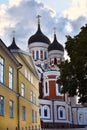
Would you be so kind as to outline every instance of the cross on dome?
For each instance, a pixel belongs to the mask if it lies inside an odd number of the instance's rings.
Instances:
[[[56,27],[53,28],[54,31],[54,35],[56,35]]]
[[[12,36],[15,37],[15,30],[12,31]]]
[[[38,24],[40,24],[40,20],[41,16],[39,15],[37,15],[38,20]]]

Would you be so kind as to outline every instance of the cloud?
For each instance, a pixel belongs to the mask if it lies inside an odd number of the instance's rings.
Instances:
[[[41,28],[43,33],[50,38],[51,42],[53,39],[53,27],[57,27],[57,29],[58,41],[64,45],[64,43],[66,40],[65,34],[66,35],[72,35],[72,36],[76,34],[80,31],[80,27],[84,25],[87,21],[86,7],[86,0],[83,0],[83,3],[80,2],[80,0],[77,0],[76,4],[75,1],[76,0],[72,0],[72,3],[70,8],[64,11],[63,15],[61,15],[61,16],[54,11],[54,10],[49,7],[45,6],[42,2],[38,2],[34,0],[16,0],[16,2],[12,1],[14,0],[9,0],[9,5],[0,5],[0,36],[7,46],[11,44],[12,40],[12,31],[15,30],[16,34],[15,32],[16,41],[17,45],[22,49],[26,49],[28,45],[28,41],[29,37],[35,33],[37,29],[37,21],[36,17],[38,14],[42,16],[41,19]],[[77,13],[74,12],[76,11],[75,9],[77,8],[81,11]],[[82,9],[84,9],[84,14],[82,10]]]
[[[63,12],[65,18],[66,17],[67,17],[72,20],[76,20],[77,19],[81,16],[87,17],[87,0],[72,0],[71,7]]]

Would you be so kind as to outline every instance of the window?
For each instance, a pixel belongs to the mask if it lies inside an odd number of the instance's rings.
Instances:
[[[46,83],[45,81],[45,88],[47,94],[48,92],[47,81]]]
[[[44,65],[45,69],[48,69],[48,64],[46,64]]]
[[[31,75],[31,82],[33,85],[33,77]]]
[[[47,52],[45,50],[44,55],[44,59],[47,59]]]
[[[9,88],[13,90],[14,86],[14,78],[13,75],[14,77],[14,72],[12,67],[10,65],[9,67]]]
[[[47,110],[45,107],[44,112],[44,116],[47,117],[47,113],[48,115]]]
[[[33,103],[36,104],[36,94],[33,93]]]
[[[25,96],[25,86],[23,82],[21,85],[21,96],[25,97],[23,96]]]
[[[31,90],[30,95],[31,102],[33,102],[33,92]]]
[[[4,97],[0,95],[0,115],[4,115]]]
[[[30,74],[26,68],[25,69],[25,76],[30,82]]]
[[[54,58],[54,64],[57,64],[57,58]]]
[[[28,71],[28,79],[30,82],[30,73]]]
[[[10,117],[12,117],[13,119],[14,115],[14,103],[11,99],[9,103],[10,109]]]
[[[50,110],[48,106],[44,106],[43,108],[43,112],[44,116],[43,114],[44,118],[50,118]]]
[[[4,60],[0,55],[0,82],[3,83],[4,81]]]
[[[83,113],[80,113],[79,116],[79,121],[82,122],[83,122]]]
[[[22,108],[22,116],[23,114],[22,119],[25,120],[26,120],[26,107],[24,105]]]
[[[25,76],[27,79],[27,69],[25,67]]]
[[[39,112],[40,113],[40,117],[43,117],[43,106],[40,105]]]
[[[60,113],[60,117],[63,118],[63,110],[61,108]]]
[[[66,115],[65,110],[65,108],[63,107],[59,107],[58,110],[58,115],[59,119],[65,119],[66,116],[64,115]]]
[[[35,122],[37,122],[37,112],[35,110]]]
[[[40,59],[39,58],[39,51],[36,51],[36,60]]]
[[[34,123],[34,110],[32,110],[32,123]]]
[[[40,118],[41,116],[41,108],[40,106],[39,110]]]
[[[49,88],[47,80],[44,85],[44,96],[48,96],[49,94]]]
[[[61,92],[62,86],[56,83],[56,95],[58,96],[59,95],[63,95]]]
[[[36,95],[35,92],[34,94],[32,90],[30,93],[31,103],[32,101],[35,105],[36,103]]]

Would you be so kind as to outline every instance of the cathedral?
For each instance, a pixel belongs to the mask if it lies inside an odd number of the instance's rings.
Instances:
[[[59,65],[61,65],[61,62],[64,62],[64,47],[58,41],[57,35],[56,32],[56,28],[54,28],[54,35],[52,43],[49,38],[42,32],[40,22],[40,17],[38,14],[38,23],[37,30],[34,34],[29,37],[28,42],[28,51],[24,51],[19,48],[15,40],[15,36],[13,36],[13,39],[11,44],[7,47],[4,42],[0,39],[0,130],[11,130],[9,129],[16,130],[38,130],[47,128],[57,128],[55,129],[62,128],[70,128],[83,127],[87,127],[87,107],[77,103],[77,98],[76,96],[72,97],[69,97],[67,92],[66,94],[61,93],[62,87],[62,85],[57,84],[57,81],[60,76],[60,72],[58,66]]]
[[[80,105],[77,105],[76,98],[76,97],[71,98],[67,96],[69,95],[67,94],[63,94],[61,93],[62,85],[61,87],[58,83],[57,85],[57,79],[59,78],[60,74],[58,67],[58,64],[62,64],[60,63],[64,61],[64,50],[63,46],[59,43],[57,39],[56,28],[54,28],[54,38],[52,44],[49,39],[46,35],[44,35],[41,29],[40,21],[40,17],[38,14],[38,25],[36,33],[29,38],[28,40],[28,44],[29,52],[31,55],[33,59],[37,69],[39,77],[39,99],[40,111],[41,127],[44,128],[58,128],[77,127],[81,127],[87,125],[87,108],[84,107]]]

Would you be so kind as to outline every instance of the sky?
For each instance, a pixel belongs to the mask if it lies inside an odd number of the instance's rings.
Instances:
[[[36,16],[39,15],[41,15],[40,23],[41,25],[41,29],[42,31],[50,40],[52,42],[54,37],[53,32],[54,34],[53,28],[56,27],[57,39],[64,47],[67,39],[66,40],[66,35],[74,36],[78,34],[80,31],[81,27],[87,24],[87,0],[0,0],[0,37],[4,43],[8,46],[12,43],[12,32],[15,31],[15,35],[16,43],[21,49],[26,50],[28,46],[28,39],[36,32],[37,28],[37,20]]]

